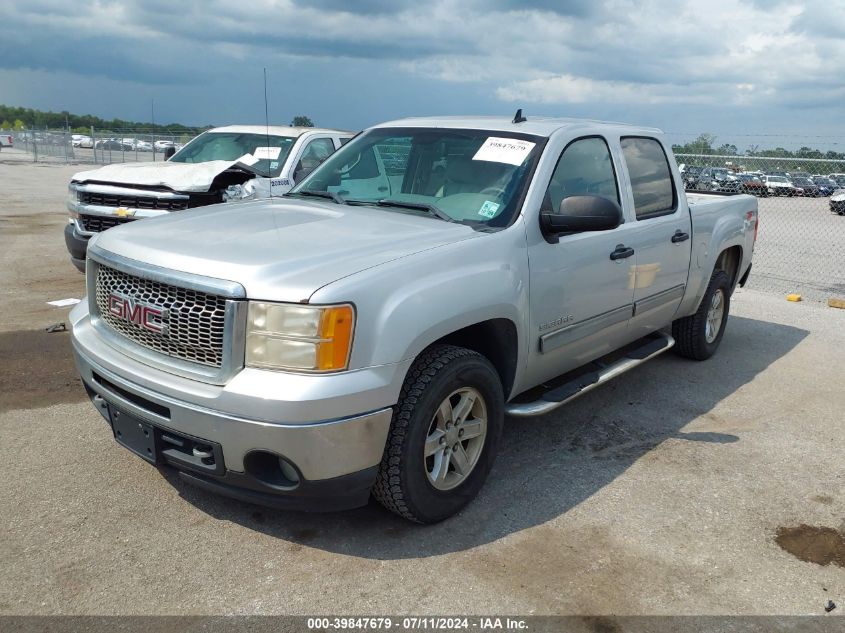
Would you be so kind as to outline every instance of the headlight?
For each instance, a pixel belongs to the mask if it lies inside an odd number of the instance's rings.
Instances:
[[[70,205],[76,205],[79,201],[80,197],[78,191],[72,183],[68,187],[69,201],[68,206],[69,216],[69,220],[71,223],[75,219],[79,218],[78,212],[72,209]]]
[[[254,182],[251,180],[243,184],[235,185],[231,185],[223,191],[223,200],[224,202],[250,199],[256,196],[256,192]]]
[[[341,371],[348,367],[355,317],[353,306],[346,304],[331,306],[307,306],[258,302],[250,302],[248,312],[248,328],[246,346],[246,366],[268,369],[317,372]]]

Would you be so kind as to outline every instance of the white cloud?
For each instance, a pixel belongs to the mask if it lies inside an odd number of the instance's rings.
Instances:
[[[0,0],[5,36],[0,42],[0,68],[45,70],[171,86],[198,85],[219,79],[230,84],[244,74],[262,67],[294,67],[301,73],[323,72],[326,86],[363,72],[402,78],[405,93],[419,88],[421,109],[433,86],[441,82],[445,97],[435,101],[438,108],[468,111],[477,106],[490,110],[513,102],[552,111],[557,103],[590,106],[638,104],[644,108],[684,106],[733,106],[760,113],[769,108],[825,108],[832,120],[836,91],[845,84],[845,11],[840,0],[811,0],[779,3],[742,0],[621,0],[558,2],[554,0],[432,0],[428,3],[365,0],[363,5],[341,0],[256,0],[235,5],[228,0],[177,2],[170,0]],[[448,97],[461,90],[477,99],[471,103],[448,103]]]

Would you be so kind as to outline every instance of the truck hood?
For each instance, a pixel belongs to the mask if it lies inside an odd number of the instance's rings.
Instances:
[[[156,187],[164,187],[180,192],[208,192],[217,177],[222,173],[235,171],[243,173],[244,177],[238,180],[244,181],[257,175],[249,166],[238,161],[217,160],[199,163],[147,162],[112,164],[97,169],[80,172],[74,175],[72,180],[78,182],[94,181],[101,183],[111,183],[131,186]]]
[[[277,198],[273,199],[215,205],[133,222],[110,229],[93,238],[88,250],[94,255],[100,250],[168,269],[240,283],[252,299],[295,302],[307,301],[318,289],[339,279],[393,260],[452,243],[483,236],[468,226],[447,222],[434,218],[379,208]],[[409,276],[420,273],[409,269]]]

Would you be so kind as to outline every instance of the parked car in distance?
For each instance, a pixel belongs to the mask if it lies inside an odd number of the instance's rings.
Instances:
[[[685,190],[692,190],[696,188],[699,176],[703,170],[703,167],[699,166],[687,166],[682,174]]]
[[[0,151],[4,147],[13,147],[13,136],[10,134],[4,132],[0,132]]]
[[[130,147],[135,151],[152,151],[152,144],[148,142],[141,140],[133,138],[125,138],[121,141]]]
[[[825,196],[830,196],[839,186],[834,180],[825,176],[817,176],[813,178],[813,182],[818,186],[820,195]]]
[[[111,227],[144,218],[220,203],[282,195],[340,146],[342,141],[353,136],[351,132],[330,129],[252,126],[228,126],[210,130],[196,137],[167,161],[113,164],[75,174],[69,186],[69,222],[65,229],[65,240],[73,265],[84,272],[87,243],[91,237]],[[119,149],[135,139],[104,140],[98,147]]]
[[[787,177],[775,175],[765,175],[763,178],[763,182],[766,188],[767,195],[772,196],[792,196],[796,195],[796,187],[791,183]]]
[[[171,214],[105,231],[94,238],[89,249],[88,296],[70,314],[74,355],[86,391],[118,443],[149,463],[176,468],[182,480],[218,494],[275,507],[329,511],[366,505],[371,494],[391,512],[418,523],[435,523],[458,513],[482,489],[500,445],[505,417],[539,417],[673,347],[684,357],[701,361],[715,354],[727,326],[732,291],[748,279],[757,231],[757,199],[747,195],[686,194],[669,145],[658,129],[592,121],[523,118],[451,117],[405,119],[374,126],[342,146],[284,197]],[[713,381],[732,360],[728,359],[707,374]],[[665,364],[663,371],[684,372],[682,366]],[[744,346],[746,336],[734,336],[730,344]]]
[[[119,139],[111,138],[113,139],[106,139],[98,140],[95,144],[95,148],[105,150],[125,152],[133,151],[134,148],[129,144]]]
[[[165,140],[156,140],[153,145],[156,152],[167,150],[168,147],[175,147],[176,145],[175,141]]]
[[[737,174],[737,178],[740,185],[740,190],[744,193],[759,196],[766,196],[767,192],[766,188],[762,181],[758,176],[745,173]]]
[[[836,213],[841,216],[845,215],[845,188],[834,191],[830,199],[830,211]]]
[[[799,195],[807,197],[819,197],[821,194],[819,187],[814,181],[807,177],[793,177],[792,182],[796,189],[796,195]]]
[[[704,167],[697,178],[695,189],[702,191],[710,191],[731,192],[740,190],[740,185],[735,174],[731,172],[726,168],[718,167]]]

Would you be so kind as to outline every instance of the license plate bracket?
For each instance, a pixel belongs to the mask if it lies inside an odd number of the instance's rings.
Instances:
[[[154,426],[139,418],[109,404],[109,415],[115,440],[123,446],[150,463],[157,464],[159,460],[159,454],[156,434]]]

